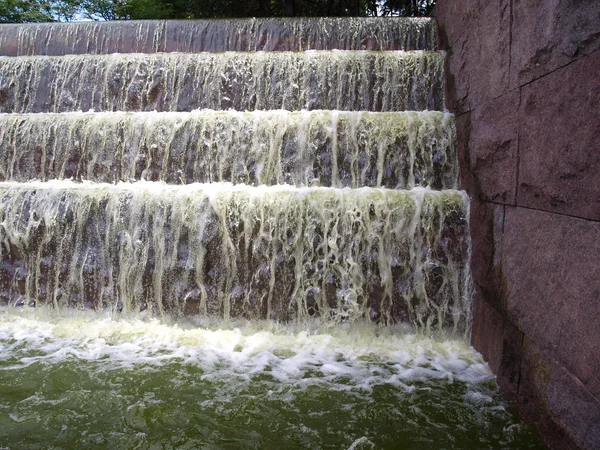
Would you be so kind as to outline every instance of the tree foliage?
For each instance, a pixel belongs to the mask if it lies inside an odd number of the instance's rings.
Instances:
[[[375,0],[369,0],[367,14],[373,16],[397,16],[420,17],[429,15],[434,5],[436,0],[385,0],[381,1]]]
[[[27,22],[70,21],[75,19],[110,20],[151,19],[188,19],[242,17],[267,17],[364,16],[423,16],[428,14],[436,0],[0,0],[0,22]]]
[[[50,3],[34,0],[0,0],[0,22],[6,23],[23,22],[43,22],[53,20],[52,13],[52,8]]]

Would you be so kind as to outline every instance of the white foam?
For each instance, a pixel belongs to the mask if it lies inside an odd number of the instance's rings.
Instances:
[[[371,193],[392,194],[397,194],[399,191],[394,189],[366,187],[357,188],[315,187],[302,186],[298,187],[293,185],[285,184],[250,186],[243,183],[235,184],[229,182],[195,183],[183,185],[171,185],[161,181],[149,181],[143,180],[134,182],[98,183],[87,180],[75,181],[71,179],[54,179],[49,181],[32,180],[27,182],[4,181],[0,183],[0,188],[19,189],[54,190],[85,191],[126,191],[143,192],[151,194],[185,195],[200,193],[212,197],[221,193],[233,193],[242,192],[259,197],[266,194],[287,193],[298,195],[308,195],[316,193],[331,193],[339,195],[349,195],[358,196]],[[442,191],[435,190],[428,187],[413,187],[415,188],[400,191],[416,198],[422,198],[425,194],[437,197],[450,194],[463,197],[463,201],[467,202],[468,198],[464,191],[449,189]]]
[[[0,309],[0,361],[15,361],[10,368],[18,369],[36,363],[56,363],[71,359],[102,363],[106,368],[139,365],[159,365],[173,362],[196,365],[203,370],[205,378],[240,377],[246,380],[257,374],[266,374],[281,383],[300,383],[329,382],[341,389],[358,388],[368,390],[377,385],[393,384],[408,391],[413,381],[442,380],[476,383],[492,379],[493,375],[478,353],[460,339],[438,339],[411,334],[399,329],[380,329],[363,325],[344,329],[323,329],[301,330],[271,323],[249,323],[232,329],[174,324],[153,320],[107,318],[95,313],[71,313],[60,317],[43,310],[28,310]]]
[[[447,120],[454,118],[454,114],[447,112],[430,110],[416,111],[387,111],[383,112],[373,111],[352,111],[332,109],[310,109],[290,110],[280,109],[240,111],[234,109],[218,110],[207,108],[201,108],[188,111],[97,111],[93,109],[85,111],[68,111],[52,113],[37,112],[33,113],[10,113],[0,112],[0,117],[16,116],[23,117],[47,117],[52,116],[59,117],[64,116],[71,117],[90,116],[112,118],[123,115],[128,116],[145,117],[149,119],[161,117],[175,117],[183,119],[190,117],[204,115],[214,115],[238,117],[259,117],[296,116],[325,115],[356,116],[360,117],[364,115],[372,116],[397,117],[406,116],[427,117],[440,116]]]

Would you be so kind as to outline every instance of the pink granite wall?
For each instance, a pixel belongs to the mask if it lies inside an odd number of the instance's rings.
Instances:
[[[472,196],[473,274],[475,283],[473,345],[486,357],[505,393],[515,398],[525,417],[537,424],[550,448],[600,449],[600,0],[439,0],[433,13],[439,21],[441,45],[448,50],[447,67],[448,109],[456,114],[463,185]]]

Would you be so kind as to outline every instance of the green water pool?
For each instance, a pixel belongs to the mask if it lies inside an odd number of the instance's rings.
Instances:
[[[305,449],[544,449],[535,430],[521,422],[513,405],[507,403],[499,393],[493,376],[479,354],[459,339],[420,336],[405,329],[360,326],[328,328],[319,324],[297,327],[263,323],[215,324],[115,318],[89,313],[54,314],[37,310],[1,309],[0,314],[0,447],[14,449],[60,448],[155,449]]]

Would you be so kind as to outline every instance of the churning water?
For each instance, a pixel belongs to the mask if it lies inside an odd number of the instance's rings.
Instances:
[[[151,319],[125,319],[101,313],[3,309],[0,318],[0,442],[13,448],[360,448],[419,449],[542,448],[533,430],[519,422],[513,407],[506,403],[498,392],[493,376],[479,355],[460,338],[428,337],[397,326],[384,328],[367,325],[333,326],[315,321],[299,327],[265,322],[205,323],[191,316],[186,322]]]

